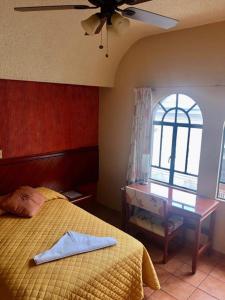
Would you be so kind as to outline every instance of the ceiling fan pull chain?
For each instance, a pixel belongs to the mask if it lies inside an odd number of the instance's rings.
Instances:
[[[108,30],[108,26],[106,23],[106,54],[105,55],[107,59],[109,56],[109,43],[108,34],[109,34]]]
[[[100,36],[100,42],[99,49],[103,49],[104,48],[103,43],[103,38],[102,31],[101,29]]]

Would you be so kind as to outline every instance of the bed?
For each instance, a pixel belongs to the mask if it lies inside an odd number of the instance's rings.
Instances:
[[[38,215],[30,219],[20,218],[8,214],[0,216],[0,291],[1,299],[8,300],[19,299],[23,300],[46,299],[65,299],[122,300],[128,299],[135,300],[143,300],[143,282],[153,289],[159,289],[159,283],[154,268],[146,250],[142,244],[127,234],[106,223],[64,199],[56,198],[45,202]],[[115,246],[74,256],[37,266],[34,263],[32,258],[37,254],[48,249],[68,230],[99,236],[110,236],[116,238],[119,243]],[[3,173],[7,176],[7,168],[11,172],[18,172],[18,168],[21,170],[30,163],[34,164],[34,160],[28,160],[15,159],[12,163],[11,159],[0,164],[0,181]],[[19,179],[17,184],[15,179],[11,185],[15,186],[26,183],[32,185],[33,178],[26,178],[25,171],[23,175],[24,179]],[[51,179],[46,185],[55,185],[59,188],[61,180]],[[9,184],[0,186],[3,192],[10,189]],[[55,157],[48,156],[40,164],[44,164]],[[34,165],[38,165],[37,160]],[[41,185],[36,182],[36,186]]]

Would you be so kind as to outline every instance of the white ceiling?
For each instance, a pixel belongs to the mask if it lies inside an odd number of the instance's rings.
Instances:
[[[92,11],[66,11],[22,13],[14,12],[13,7],[18,6],[68,4],[87,4],[87,0],[16,0],[12,1],[6,0],[0,0],[0,77],[4,78],[28,80],[105,86],[113,86],[115,73],[119,62],[130,46],[140,39],[149,35],[162,33],[166,31],[139,22],[133,21],[127,33],[123,36],[109,35],[110,58],[104,58],[104,50],[98,50],[100,36],[89,37],[85,36],[79,22],[94,12]],[[168,16],[180,20],[179,26],[172,30],[177,30],[225,20],[225,0],[154,0],[138,5],[137,7]]]

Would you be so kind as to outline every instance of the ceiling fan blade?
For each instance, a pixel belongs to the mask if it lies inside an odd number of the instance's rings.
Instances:
[[[79,9],[89,9],[98,8],[94,6],[94,7],[86,5],[56,5],[54,6],[41,6],[23,7],[15,7],[14,9],[15,11],[24,12],[41,11],[61,10]]]
[[[125,3],[129,5],[135,5],[140,4],[146,2],[153,1],[151,0],[126,0]]]
[[[176,26],[178,24],[178,20],[147,11],[140,9],[132,7],[128,7],[127,9],[123,10],[122,15],[125,17],[144,22],[145,23],[159,27],[165,29],[169,29]]]
[[[97,28],[95,32],[95,34],[99,34],[101,31],[107,20],[106,16],[105,18],[102,18],[100,19],[101,23],[100,24]]]
[[[88,0],[88,2],[95,6],[99,6],[98,7],[103,5],[105,0]]]

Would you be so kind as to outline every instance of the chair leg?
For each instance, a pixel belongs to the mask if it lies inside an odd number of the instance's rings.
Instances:
[[[166,264],[168,259],[168,252],[169,240],[167,239],[165,239],[164,246],[163,260],[163,264]]]

